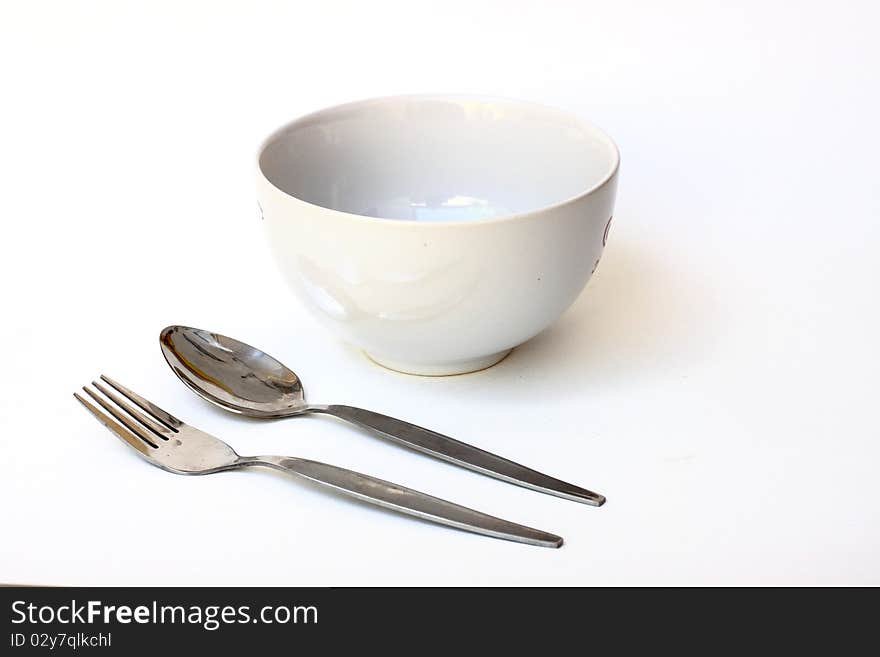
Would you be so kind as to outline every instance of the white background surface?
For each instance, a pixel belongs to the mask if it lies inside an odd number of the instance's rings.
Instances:
[[[0,581],[43,584],[182,584],[341,585],[382,584],[880,584],[880,432],[878,418],[880,227],[877,10],[868,2],[352,2],[305,3],[7,2],[0,11],[3,98],[0,125],[2,324]],[[281,122],[320,107],[365,97],[405,92],[470,92],[525,98],[577,111],[606,129],[622,148],[622,166],[616,218],[602,263],[581,298],[558,323],[488,372],[452,378],[416,378],[384,371],[322,333],[291,298],[267,256],[253,191],[253,159],[257,143]],[[156,342],[159,330],[170,322],[194,325],[237,336],[274,354],[302,375],[311,402],[356,404],[414,421],[607,494],[609,503],[598,510],[520,489],[407,452],[327,418],[302,418],[267,424],[227,416],[188,393],[166,367]],[[539,549],[449,530],[328,495],[290,478],[253,471],[198,478],[176,477],[146,466],[79,407],[70,393],[103,371],[246,453],[293,454],[357,469],[565,536],[562,550]]]

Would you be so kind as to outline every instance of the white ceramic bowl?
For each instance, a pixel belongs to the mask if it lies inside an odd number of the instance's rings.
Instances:
[[[345,340],[363,349],[376,363],[401,372],[432,375],[464,373],[494,365],[515,347],[551,325],[578,296],[599,261],[613,211],[619,156],[613,141],[593,125],[561,111],[523,102],[468,97],[406,96],[361,101],[317,112],[282,127],[266,140],[259,152],[258,197],[271,248],[287,281],[318,319]]]

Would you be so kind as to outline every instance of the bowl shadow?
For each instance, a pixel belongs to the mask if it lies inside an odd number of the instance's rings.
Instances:
[[[670,370],[682,371],[704,358],[716,335],[715,298],[707,284],[681,268],[681,264],[640,246],[618,242],[609,247],[587,287],[573,305],[557,322],[537,336],[514,349],[510,355],[493,367],[471,374],[437,378],[429,387],[439,394],[470,394],[484,399],[503,398],[520,402],[542,396],[574,396],[605,387],[622,385],[632,377],[669,376]]]

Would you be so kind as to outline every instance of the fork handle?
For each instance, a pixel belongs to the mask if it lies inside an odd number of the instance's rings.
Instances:
[[[604,496],[576,485],[552,477],[477,447],[402,420],[364,409],[343,405],[309,406],[311,412],[328,414],[372,431],[384,438],[406,447],[494,478],[555,496],[599,507],[606,501]]]
[[[242,457],[238,464],[244,466],[252,465],[265,466],[295,474],[350,496],[376,505],[437,523],[489,536],[538,546],[559,548],[564,540],[556,535],[514,523],[489,515],[383,480],[332,465],[299,458],[274,456],[258,456],[254,457]]]

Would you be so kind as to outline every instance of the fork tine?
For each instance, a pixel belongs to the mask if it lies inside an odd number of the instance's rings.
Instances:
[[[118,406],[154,432],[161,438],[167,440],[172,432],[176,432],[176,430],[170,430],[165,426],[158,423],[128,403],[118,395],[108,388],[97,381],[93,381],[92,385]]]
[[[130,446],[145,456],[149,456],[149,448],[146,443],[98,409],[77,393],[74,393],[74,397],[95,417],[122,440]]]
[[[149,413],[171,429],[178,429],[183,423],[172,415],[110,378],[102,374],[100,378],[137,405],[145,411]]]
[[[90,389],[83,387],[84,391],[101,406],[129,430],[145,442],[156,448],[158,441],[144,428],[122,413]]]

